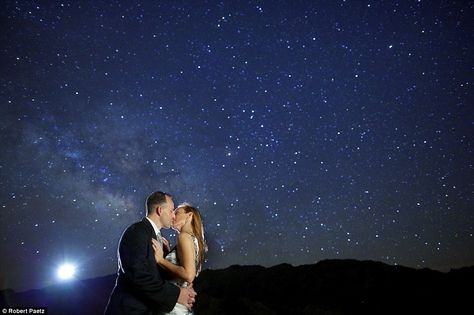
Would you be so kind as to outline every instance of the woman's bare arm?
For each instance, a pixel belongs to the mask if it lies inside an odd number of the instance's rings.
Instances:
[[[184,233],[180,233],[178,236],[178,240],[177,245],[179,260],[182,265],[176,265],[163,258],[161,253],[156,249],[154,244],[155,252],[159,255],[155,254],[155,258],[158,264],[164,268],[167,271],[176,277],[182,279],[190,284],[193,281],[196,275],[194,242],[190,234]]]

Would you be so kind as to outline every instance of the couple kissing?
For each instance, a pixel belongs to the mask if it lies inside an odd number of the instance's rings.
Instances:
[[[171,314],[176,315],[193,314],[192,307],[195,301],[196,293],[192,287],[192,283],[199,273],[207,250],[201,216],[198,209],[186,203],[181,204],[175,210],[172,196],[166,192],[157,191],[148,196],[146,203],[146,217],[128,227],[121,236],[118,248],[118,266],[117,279],[105,311],[105,315],[120,315],[131,314],[152,315]],[[178,232],[177,244],[172,250],[168,242],[160,233],[161,228],[172,228]]]

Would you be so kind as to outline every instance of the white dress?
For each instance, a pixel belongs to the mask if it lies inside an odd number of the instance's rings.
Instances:
[[[176,315],[194,315],[193,311],[188,310],[184,305],[177,303],[171,312],[163,314]],[[175,265],[179,265],[179,261],[178,259],[176,247],[164,258]],[[190,234],[191,235],[194,243],[195,252],[196,272],[196,278],[200,270],[198,270],[198,261],[199,245],[197,239],[194,235]],[[188,286],[187,282],[180,279],[175,279],[170,282],[176,285],[176,286],[184,288]]]

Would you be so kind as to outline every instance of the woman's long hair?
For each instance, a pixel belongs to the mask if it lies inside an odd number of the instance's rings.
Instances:
[[[191,223],[192,227],[193,233],[197,239],[199,245],[198,256],[197,258],[198,264],[196,272],[198,273],[201,268],[204,261],[205,254],[208,250],[206,242],[204,236],[204,230],[201,216],[199,210],[195,207],[188,203],[183,203],[176,208],[178,209],[183,208],[186,213],[193,212],[193,218]]]

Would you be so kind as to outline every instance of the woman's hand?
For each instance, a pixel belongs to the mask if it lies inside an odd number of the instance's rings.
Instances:
[[[163,250],[160,243],[157,240],[153,239],[152,240],[152,246],[154,250],[155,254],[155,259],[158,264],[164,260],[163,254]]]

